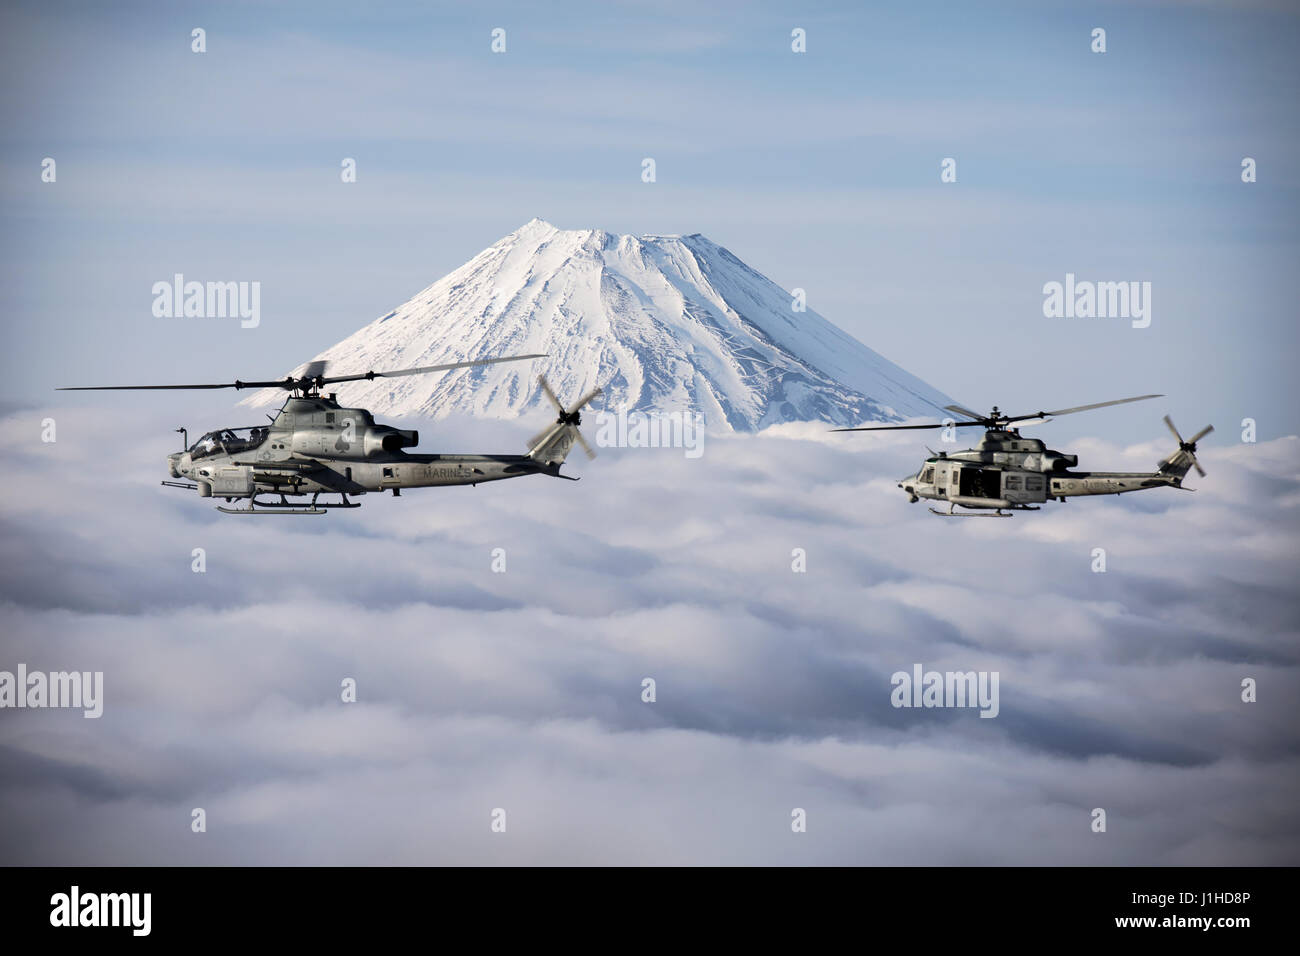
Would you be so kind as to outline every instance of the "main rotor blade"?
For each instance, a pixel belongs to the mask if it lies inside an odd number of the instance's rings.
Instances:
[[[982,416],[970,410],[958,405],[945,406],[945,410],[970,417],[975,420],[953,422],[949,425],[942,424],[879,426],[834,429],[831,431],[856,431],[930,429],[948,427],[990,427],[1018,422],[1036,423],[1056,416],[1150,399],[1164,396],[1156,394],[1151,394],[1051,411],[1040,411],[1035,413],[1017,416],[1000,416],[995,420],[987,416]]]
[[[1030,416],[1021,416],[1010,419],[1012,421],[1035,417],[1052,417],[1105,407],[1162,397],[1161,393],[1140,396],[1068,408],[1059,410],[1040,412]]]
[[[950,405],[943,408],[948,411],[963,415],[969,418],[982,421],[986,417],[958,405]]]
[[[529,354],[450,363],[396,370],[378,372],[374,371],[352,375],[323,377],[315,381],[321,385],[378,378],[401,377],[452,369],[487,365],[514,361],[527,360],[545,357],[545,354]]]
[[[306,366],[307,375],[299,376],[288,376],[282,379],[263,381],[193,384],[71,387],[63,387],[55,390],[173,390],[233,388],[237,389],[277,387],[292,390],[300,387],[305,383],[312,386],[385,377],[399,377],[465,367],[477,366],[545,357],[545,354],[529,354],[443,364],[399,370],[378,372],[372,371],[354,375],[322,377],[312,373],[315,368],[323,370],[325,362],[313,361]]]
[[[1205,477],[1206,473],[1196,458],[1194,454],[1191,457],[1192,463],[1198,473],[1201,477]]]
[[[150,385],[128,386],[59,387],[55,390],[167,390],[243,388],[280,387],[289,387],[287,383],[292,383],[295,379],[290,378],[281,380],[248,382],[237,381],[232,383],[209,384]]]
[[[884,430],[903,430],[934,429],[952,427],[967,427],[971,426],[986,427],[983,422],[972,421],[968,422],[936,423],[932,424],[908,425],[870,426],[832,429],[831,432],[850,432]]]
[[[55,390],[173,390],[233,388],[237,389],[277,387],[291,390],[299,387],[304,381],[312,385],[320,385],[385,377],[399,377],[465,367],[477,366],[545,357],[543,353],[476,360],[381,372],[371,371],[354,375],[322,377],[310,374],[266,381],[237,381],[230,383],[219,383],[163,385],[64,387]],[[323,362],[314,361],[307,366],[308,373],[315,368],[323,368]]]
[[[1214,431],[1214,425],[1208,425],[1190,439],[1190,443],[1194,445],[1200,441],[1206,435]]]
[[[582,448],[589,459],[594,460],[596,454],[579,430],[575,427],[574,432],[574,436],[577,442]]]

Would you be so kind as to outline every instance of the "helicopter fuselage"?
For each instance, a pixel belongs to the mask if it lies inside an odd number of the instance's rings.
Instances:
[[[419,443],[418,433],[375,423],[369,410],[340,407],[334,393],[322,394],[323,387],[337,383],[390,379],[543,358],[545,354],[532,353],[331,376],[325,374],[328,362],[320,358],[304,365],[300,373],[277,380],[212,383],[87,386],[60,387],[59,391],[107,391],[274,388],[291,393],[270,425],[212,431],[166,459],[171,479],[162,485],[197,491],[201,498],[248,499],[247,507],[217,509],[236,514],[325,514],[327,509],[360,507],[346,496],[390,489],[397,496],[403,488],[475,484],[535,474],[569,479],[559,471],[575,443],[591,457],[596,455],[579,431],[581,409],[604,392],[596,386],[571,406],[565,406],[540,374],[537,383],[559,416],[529,441],[526,455],[410,454],[403,450]],[[288,502],[288,496],[312,495],[306,507]],[[339,502],[318,502],[319,495],[333,492],[342,496]],[[261,493],[278,494],[279,502],[258,501]],[[184,438],[188,442],[187,429],[177,428]]]
[[[530,474],[554,472],[524,455],[418,454],[387,452],[368,460],[342,460],[321,456],[307,464],[294,460],[256,462],[244,456],[215,455],[196,462],[186,453],[178,454],[173,476],[195,481],[200,497],[246,497],[262,492],[293,494],[326,493],[360,494],[406,488],[475,484]]]
[[[411,488],[476,484],[534,474],[562,477],[558,470],[572,441],[562,423],[553,426],[528,454],[412,454],[403,450],[419,443],[418,433],[377,424],[365,409],[340,407],[333,396],[290,397],[269,426],[219,430],[205,434],[186,450],[168,455],[168,474],[193,483],[200,497],[239,499],[266,493],[287,496],[329,494],[353,495]]]
[[[1042,441],[1021,436],[1016,429],[989,429],[977,448],[929,457],[917,472],[898,483],[914,502],[924,497],[971,509],[1028,510],[1050,499],[1064,500],[1073,496],[1120,494],[1164,486],[1179,487],[1191,461],[1180,451],[1161,462],[1155,472],[1099,472],[1074,470],[1078,463],[1077,457],[1048,449]]]

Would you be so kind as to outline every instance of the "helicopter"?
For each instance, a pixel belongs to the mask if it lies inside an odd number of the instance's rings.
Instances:
[[[1184,440],[1167,414],[1163,420],[1178,442],[1178,449],[1158,463],[1156,471],[1147,473],[1072,471],[1078,464],[1078,457],[1047,448],[1041,440],[1023,437],[1017,425],[1042,423],[1057,416],[1162,397],[1156,394],[1008,417],[996,405],[986,417],[958,405],[944,406],[963,420],[911,425],[891,425],[833,429],[837,432],[976,427],[986,429],[978,447],[950,454],[933,452],[918,471],[897,483],[914,504],[922,498],[948,502],[947,512],[928,507],[932,513],[945,517],[1011,517],[1013,511],[1037,511],[1048,498],[1063,502],[1071,496],[1120,494],[1160,487],[1182,488],[1182,479],[1193,466],[1203,478],[1206,474],[1195,457],[1197,443],[1214,429],[1210,424],[1188,440]]]
[[[526,454],[411,454],[403,450],[419,444],[418,432],[377,424],[369,410],[339,406],[336,393],[322,394],[322,387],[336,383],[431,373],[445,370],[541,358],[545,355],[530,354],[458,362],[396,370],[325,376],[326,361],[308,362],[302,374],[278,380],[213,384],[73,387],[58,390],[146,390],[282,388],[290,394],[269,426],[217,429],[188,444],[188,430],[180,427],[183,450],[167,455],[169,477],[161,485],[196,491],[201,498],[222,498],[228,503],[246,498],[244,507],[217,506],[223,514],[328,514],[328,509],[361,507],[347,496],[391,490],[396,498],[404,488],[476,484],[537,474],[577,481],[559,471],[575,442],[593,459],[596,455],[579,431],[580,410],[603,392],[596,387],[567,410],[541,375],[539,385],[559,416],[529,441]],[[339,494],[340,501],[320,501],[322,494]],[[311,494],[310,503],[287,500]],[[266,501],[266,495],[279,495],[279,501]]]

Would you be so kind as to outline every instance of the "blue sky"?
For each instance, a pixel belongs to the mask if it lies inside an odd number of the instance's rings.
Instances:
[[[407,4],[273,3],[10,6],[3,15],[3,306],[10,332],[0,399],[44,402],[57,384],[276,376],[394,306],[535,215],[561,226],[635,233],[703,233],[782,285],[807,289],[809,305],[886,356],[967,404],[1031,410],[1159,390],[1187,428],[1258,418],[1261,438],[1298,431],[1292,275],[1297,257],[1297,192],[1292,180],[1300,80],[1294,56],[1299,19],[1286,4],[1125,4],[564,4]],[[163,320],[150,315],[151,285],[180,271],[190,278],[261,281],[263,325]],[[1153,282],[1153,326],[1134,331],[1122,320],[1044,319],[1041,286],[1070,272],[1086,279]],[[1053,439],[1101,431],[1129,441],[1152,436],[1159,415],[1127,412],[1054,425]],[[1259,161],[1259,183],[1240,183],[1241,157]],[[939,183],[939,161],[957,158],[958,183]],[[339,182],[342,157],[358,160],[358,183]],[[58,183],[39,182],[42,157],[57,159]],[[189,52],[192,27],[207,30],[207,54]],[[1108,53],[1089,51],[1093,27],[1106,28]],[[792,28],[807,30],[808,53],[790,52]],[[507,53],[490,53],[492,28],[507,30]],[[643,157],[656,158],[658,182],[640,182]]]

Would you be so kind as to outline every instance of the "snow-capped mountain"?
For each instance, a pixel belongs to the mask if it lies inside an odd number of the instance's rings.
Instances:
[[[546,353],[545,359],[337,386],[340,402],[387,415],[438,418],[456,414],[509,418],[549,410],[535,382],[543,373],[564,402],[571,402],[597,385],[605,390],[596,406],[612,410],[702,413],[709,428],[748,431],[785,421],[815,420],[840,425],[940,413],[952,400],[868,348],[811,310],[794,312],[792,295],[701,235],[632,237],[598,230],[562,230],[536,218],[385,315],[315,357],[329,363],[327,375],[395,369],[512,354]],[[282,390],[266,389],[253,394],[243,404],[280,403]]]

